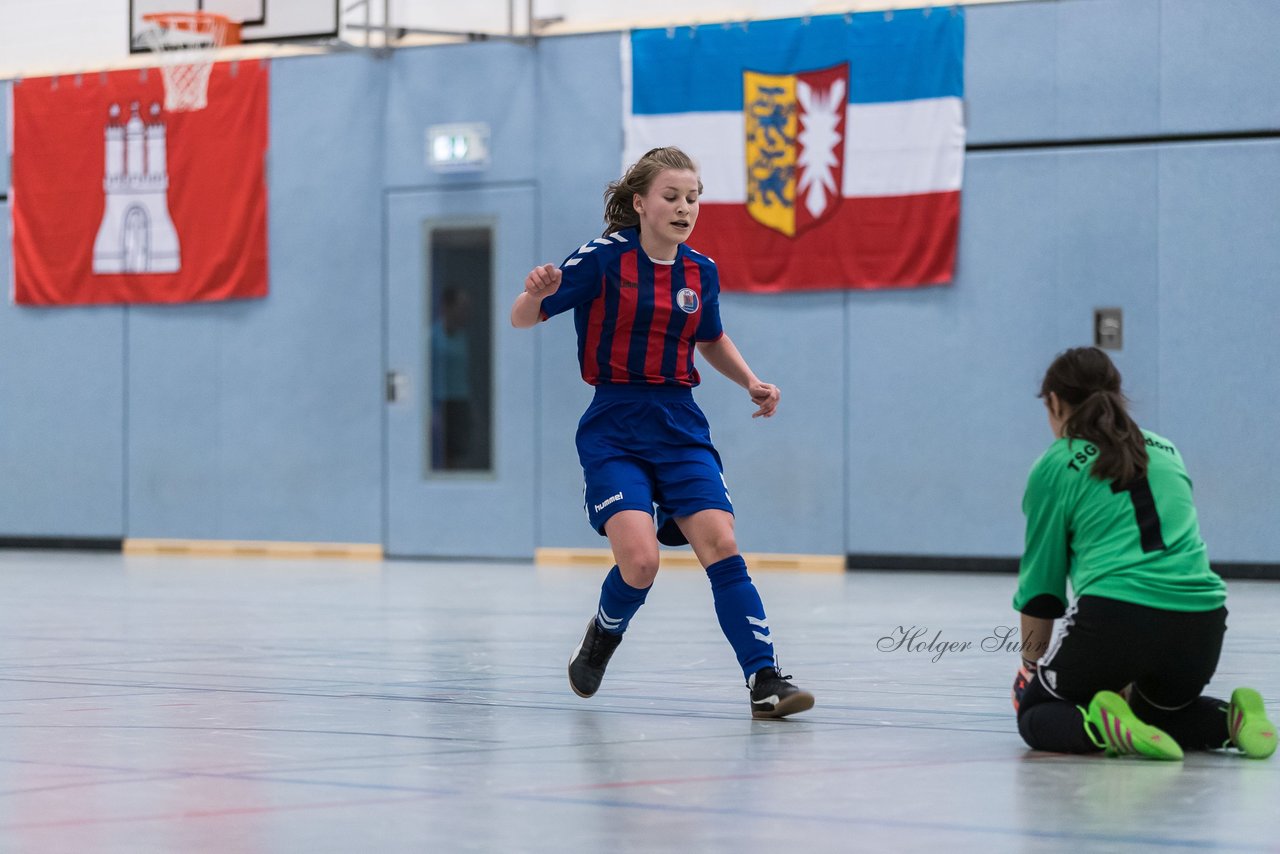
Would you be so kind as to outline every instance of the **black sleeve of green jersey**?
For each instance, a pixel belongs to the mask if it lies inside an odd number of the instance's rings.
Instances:
[[[1031,617],[1051,619],[1060,618],[1065,612],[1065,606],[1061,599],[1051,594],[1039,594],[1026,603],[1020,612]]]

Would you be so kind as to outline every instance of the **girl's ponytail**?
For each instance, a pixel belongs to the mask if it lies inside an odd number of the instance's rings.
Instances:
[[[1049,367],[1042,382],[1040,397],[1047,398],[1050,392],[1073,410],[1063,426],[1065,437],[1085,440],[1097,447],[1099,454],[1090,472],[1101,480],[1115,480],[1122,485],[1145,476],[1148,462],[1145,438],[1137,424],[1128,413],[1127,400],[1122,393],[1120,373],[1108,356],[1098,348],[1082,347],[1068,350],[1060,354]]]

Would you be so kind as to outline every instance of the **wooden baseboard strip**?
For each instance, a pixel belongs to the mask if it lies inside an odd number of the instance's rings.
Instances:
[[[130,555],[163,555],[270,558],[319,558],[378,561],[383,559],[383,547],[378,544],[354,543],[219,540],[143,539],[126,538],[123,544],[123,553]]]
[[[786,570],[810,572],[844,572],[846,558],[842,555],[780,554],[770,553],[747,553],[743,556],[750,570]],[[611,549],[540,548],[535,550],[535,564],[541,566],[558,566],[573,567],[578,566],[607,567],[614,562]],[[666,568],[701,568],[694,554],[687,549],[678,551],[662,550],[660,555],[661,567]]]

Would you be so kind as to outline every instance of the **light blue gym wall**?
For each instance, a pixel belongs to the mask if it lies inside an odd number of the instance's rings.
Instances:
[[[1205,537],[1216,560],[1280,562],[1280,482],[1267,467],[1265,437],[1280,433],[1280,408],[1270,391],[1280,366],[1273,320],[1280,315],[1274,223],[1280,219],[1280,141],[1267,139],[981,150],[967,156],[958,275],[953,286],[898,292],[724,297],[725,325],[759,374],[784,388],[779,417],[753,421],[744,394],[710,371],[701,390],[737,506],[741,545],[751,551],[1013,557],[1020,549],[1022,480],[1050,437],[1035,391],[1043,368],[1058,349],[1089,341],[1094,306],[1124,307],[1126,347],[1117,356],[1140,420],[1180,444],[1196,482]],[[482,182],[536,184],[540,260],[556,262],[600,229],[601,191],[621,168],[619,36],[606,34],[541,40],[535,47],[493,43],[401,50],[388,60],[356,53],[273,61],[269,192],[272,292],[266,300],[202,306],[33,310],[0,305],[0,536],[42,535],[382,541],[383,194],[466,185],[477,178],[431,175],[422,164],[426,124],[483,119],[493,125],[494,163]],[[967,8],[966,108],[971,145],[1280,130],[1280,96],[1262,83],[1280,73],[1280,5],[1266,0],[1061,0]],[[562,317],[535,330],[537,410],[506,429],[537,430],[538,543],[545,546],[603,546],[583,521],[573,430],[591,392],[578,377],[571,321]],[[492,107],[494,85],[515,94],[499,112]],[[7,210],[0,262],[10,269]]]
[[[1257,393],[1274,373],[1280,347],[1269,327],[1280,312],[1280,294],[1274,286],[1275,241],[1263,235],[1280,212],[1276,184],[1280,155],[1274,140],[1190,143],[978,151],[967,156],[959,268],[955,285],[917,294],[851,295],[850,431],[874,441],[850,444],[849,552],[1016,556],[1021,540],[1020,493],[1025,470],[1049,437],[1035,393],[1041,371],[1055,351],[1090,341],[1092,308],[1111,304],[1125,308],[1125,349],[1116,356],[1140,421],[1180,444],[1196,483],[1204,532],[1215,560],[1280,560],[1280,530],[1273,523],[1280,482],[1252,463],[1253,449],[1226,436],[1266,436],[1280,428],[1280,407]],[[1084,0],[971,7],[967,10],[966,101],[970,145],[1280,130],[1280,98],[1258,83],[1280,72],[1280,4],[1257,0],[1216,3],[1181,0]]]
[[[124,436],[122,343],[125,335],[124,311],[118,308],[18,309],[12,304],[12,258],[10,204],[0,201],[0,269],[3,273],[4,294],[0,304],[0,536],[77,537],[118,537],[123,527]],[[0,85],[0,141],[8,138],[9,84]],[[9,193],[9,159],[0,156],[0,188]]]
[[[535,52],[529,47],[505,42],[403,50],[393,54],[388,67],[383,143],[386,158],[385,185],[389,192],[403,192],[418,189],[464,189],[477,183],[504,184],[532,182],[535,178]],[[429,125],[482,120],[491,126],[491,165],[484,173],[440,173],[428,169],[425,160],[425,131]]]
[[[126,536],[379,542],[381,538],[382,499],[381,438],[382,315],[381,250],[381,117],[385,65],[364,55],[344,54],[310,62],[274,60],[271,67],[269,179],[270,294],[264,299],[199,305],[130,308],[126,352],[128,371],[128,507]]]
[[[47,535],[313,540],[376,542],[381,539],[381,137],[382,65],[367,57],[346,54],[311,63],[273,63],[269,170],[270,294],[266,299],[201,305],[19,310],[7,300],[0,309],[0,448],[4,449],[0,488],[0,536]],[[9,270],[7,237],[0,252]]]
[[[1021,493],[1029,466],[1051,438],[1036,394],[1041,374],[1056,351],[1090,341],[1093,308],[1118,305],[1125,310],[1125,348],[1115,355],[1142,423],[1179,441],[1197,483],[1203,524],[1215,560],[1280,561],[1280,529],[1271,523],[1280,485],[1250,460],[1249,445],[1217,441],[1224,417],[1245,435],[1271,435],[1280,427],[1280,409],[1263,395],[1221,391],[1224,371],[1242,386],[1265,382],[1279,357],[1265,319],[1280,316],[1280,293],[1270,285],[1276,242],[1263,236],[1277,215],[1275,144],[1243,141],[1214,144],[1132,144],[970,152],[966,168],[958,275],[954,285],[917,291],[757,297],[726,295],[723,308],[727,328],[760,374],[783,387],[783,408],[769,424],[743,420],[741,395],[713,374],[700,390],[736,498],[741,544],[750,550],[958,556],[1015,556],[1022,546]],[[1280,100],[1257,82],[1276,77],[1280,5],[1263,0],[1231,0],[1224,4],[1186,0],[1081,0],[968,7],[966,106],[971,144],[1081,141],[1278,129]],[[541,328],[544,412],[543,542],[548,545],[600,545],[584,525],[577,505],[578,473],[567,439],[587,396],[560,374],[573,358],[571,334]],[[611,68],[606,79],[558,83],[573,103],[585,91],[605,115],[619,107]],[[590,213],[588,236],[598,221],[599,190],[614,172],[593,162],[580,185]],[[548,207],[543,186],[546,259],[557,261],[582,238],[550,239],[564,209]],[[580,133],[549,121],[542,150],[581,151]],[[1194,205],[1170,194],[1193,181]],[[1243,355],[1224,363],[1223,337]],[[1203,268],[1209,282],[1187,279],[1194,268]],[[1171,270],[1171,255],[1196,257]],[[1265,180],[1249,180],[1248,158]]]
[[[622,145],[620,36],[613,33],[583,37],[543,40],[538,47],[537,108],[540,132],[532,142],[538,153],[539,261],[558,264],[586,240],[601,235],[604,186],[620,174]],[[545,546],[603,548],[607,543],[589,529],[582,506],[582,475],[573,440],[578,419],[591,399],[591,389],[580,379],[572,317],[564,315],[528,331],[536,337],[539,458],[537,501],[539,543]],[[512,300],[522,287],[520,281],[509,283]]]
[[[1280,139],[1239,143],[1186,145],[1162,153],[1160,161],[1160,253],[1161,287],[1157,321],[1160,327],[1160,421],[1188,459],[1197,491],[1201,524],[1212,555],[1225,560],[1280,561],[1280,487],[1274,438],[1280,434],[1280,404],[1275,393],[1280,385],[1280,247],[1275,224],[1280,221]]]
[[[79,308],[63,310],[17,309],[11,304],[9,277],[6,273],[5,299],[0,306],[0,536],[79,537],[119,537],[124,524],[122,503],[124,426],[123,405],[124,372],[120,353],[125,332],[124,311],[117,308]],[[10,206],[0,202],[0,270],[12,270]]]

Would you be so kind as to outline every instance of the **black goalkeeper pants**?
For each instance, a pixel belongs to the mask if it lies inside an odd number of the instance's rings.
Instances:
[[[1226,607],[1206,612],[1167,611],[1095,596],[1082,596],[1065,617],[1065,630],[1043,658],[1020,703],[1017,725],[1024,740],[1032,749],[1070,753],[1090,753],[1100,750],[1085,733],[1083,712],[1094,695],[1103,689],[1120,693],[1130,685],[1129,705],[1137,717],[1171,735],[1185,751],[1222,748],[1229,740],[1225,701],[1201,695],[1217,667],[1226,626]]]

